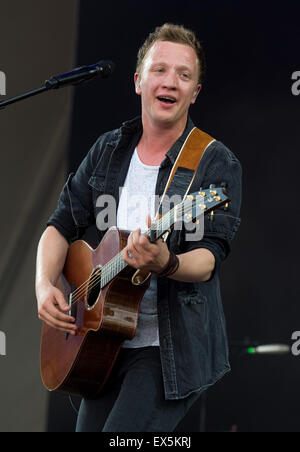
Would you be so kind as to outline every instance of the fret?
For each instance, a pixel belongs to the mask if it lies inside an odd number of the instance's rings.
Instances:
[[[101,274],[101,289],[105,284],[106,286],[106,273],[103,267]]]
[[[162,222],[161,229],[163,230],[167,230],[169,229],[171,224],[170,219],[170,214],[167,214],[167,215],[163,217]]]

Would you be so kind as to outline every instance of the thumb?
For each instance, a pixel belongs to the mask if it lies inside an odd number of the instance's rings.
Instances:
[[[55,289],[54,292],[55,298],[59,306],[62,310],[66,311],[70,310],[70,307],[67,302],[65,297],[61,291],[57,288],[53,288]]]

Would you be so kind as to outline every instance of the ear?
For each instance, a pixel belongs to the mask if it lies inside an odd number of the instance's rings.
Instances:
[[[141,95],[140,82],[140,75],[139,73],[135,73],[134,76],[135,90],[136,94]]]
[[[194,91],[192,99],[191,104],[194,104],[195,103],[199,93],[200,93],[201,89],[202,89],[202,85],[200,84],[198,84]]]

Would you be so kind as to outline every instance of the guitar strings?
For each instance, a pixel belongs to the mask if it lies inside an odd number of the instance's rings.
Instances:
[[[74,304],[84,295],[87,288],[92,283],[90,290],[94,288],[98,283],[101,279],[101,275],[100,273],[100,277],[96,272],[94,276],[90,279],[86,281],[74,291],[71,295],[73,298],[76,293],[76,296],[73,301],[70,305],[70,308]],[[117,261],[122,253],[122,251],[115,256],[101,269],[101,273],[103,269],[111,270],[115,268],[118,263]],[[183,211],[181,207],[176,206],[168,212],[170,217],[176,207],[180,215]],[[157,222],[156,227],[156,231],[161,226],[166,217],[164,216]],[[149,234],[151,230],[149,228],[144,234]],[[190,206],[189,209],[186,209],[187,213],[191,208]],[[123,263],[127,264],[122,260]]]
[[[84,294],[89,284],[91,284],[90,290],[97,286],[97,285],[101,280],[102,275],[101,275],[103,268],[99,276],[96,272],[95,274],[92,278],[88,280],[75,290],[72,295],[76,295],[76,296],[73,301],[72,303],[71,301],[70,307],[77,303]],[[121,252],[105,265],[105,268],[109,270],[116,269],[116,265],[118,264],[117,259],[118,258],[119,260]],[[161,224],[164,220],[163,216],[159,221]],[[176,207],[178,208],[178,213],[182,212],[181,208]],[[191,206],[190,208],[185,210],[187,211],[191,210]],[[149,234],[149,230],[145,232]],[[125,268],[128,264],[125,264]],[[112,278],[107,282],[110,282]],[[169,214],[172,212],[170,210]],[[102,287],[105,287],[106,283],[105,285]]]
[[[72,293],[72,296],[77,295],[86,289],[88,284],[87,283],[91,282],[99,277],[96,272],[94,276],[90,279],[86,281],[80,286]],[[111,260],[107,262],[103,268],[101,269],[101,273],[102,272],[104,268],[108,270],[114,269],[113,268],[117,262],[117,261],[122,253],[122,250],[121,252],[114,256]],[[146,234],[150,233],[150,229],[149,229],[144,233]],[[94,287],[93,285],[91,288]]]
[[[107,262],[100,272],[100,276],[97,271],[92,278],[87,280],[72,293],[70,293],[72,302],[69,304],[70,308],[75,304],[85,295],[86,289],[89,289],[91,290],[96,287],[101,280],[101,276],[103,269],[111,270],[115,268],[122,253],[122,251]],[[183,213],[183,205],[173,207],[169,212],[169,217],[176,209],[179,215]],[[163,216],[156,224],[157,231],[167,216]],[[193,206],[189,206],[188,208],[185,206],[186,213],[190,211]],[[150,234],[151,229],[148,229],[144,234]],[[122,260],[123,263],[127,264]],[[203,202],[205,199],[203,197]]]
[[[71,301],[70,308],[79,301],[85,293],[90,283],[91,284],[90,289],[91,290],[96,287],[101,280],[101,272],[99,276],[96,271],[94,276],[90,279],[86,281],[80,286],[71,294],[72,298],[76,294],[75,298]],[[117,265],[117,260],[123,252],[121,251],[108,262],[103,268],[111,270]],[[175,209],[175,207],[178,209],[178,214],[181,214],[183,211],[181,207],[175,206],[174,208],[169,211],[169,216]],[[163,223],[165,216],[158,221],[157,225]],[[185,206],[185,211],[188,212],[193,207],[191,206],[187,209]],[[149,228],[146,234],[150,232]],[[126,265],[129,265],[123,261]]]
[[[96,271],[94,276],[90,279],[86,281],[74,291],[71,295],[73,297],[75,296],[74,300],[70,306],[71,306],[77,302],[80,297],[84,294],[89,284],[92,283],[90,290],[96,286],[101,279],[101,275],[99,276]],[[105,264],[105,265],[101,270],[101,274],[104,268],[108,270],[112,270],[117,264],[121,254],[122,254],[122,251]],[[157,222],[156,227],[157,231],[163,222],[163,218],[165,217],[163,217]],[[149,235],[151,230],[149,229],[144,233]],[[125,263],[123,260],[121,261]]]

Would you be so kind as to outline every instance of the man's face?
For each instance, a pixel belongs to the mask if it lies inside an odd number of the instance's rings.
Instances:
[[[174,43],[167,41],[156,41],[146,54],[140,74],[135,74],[136,89],[136,93],[142,96],[142,110],[143,118],[153,124],[169,126],[180,124],[184,125],[186,121],[190,105],[194,103],[202,86],[198,83],[199,68],[196,53],[192,47],[182,44]]]

